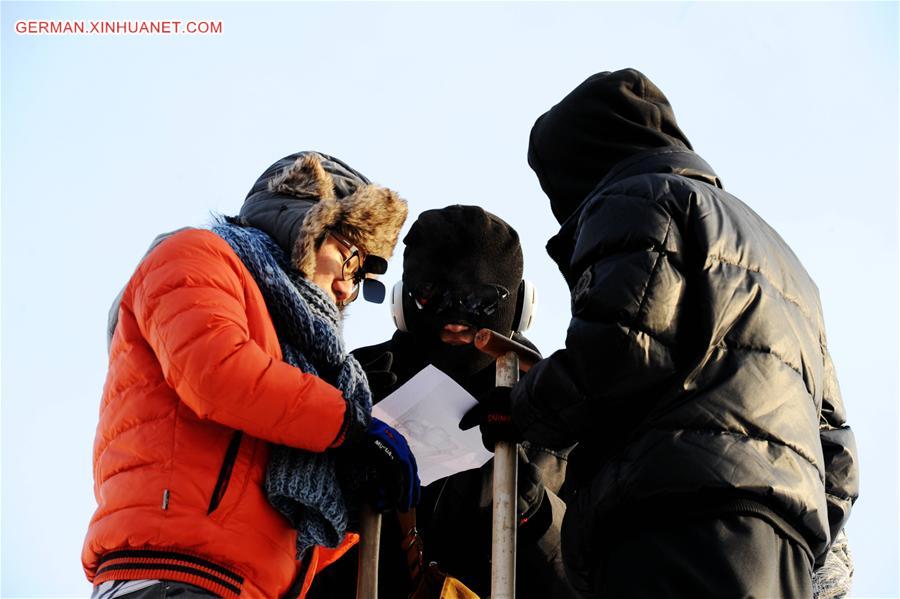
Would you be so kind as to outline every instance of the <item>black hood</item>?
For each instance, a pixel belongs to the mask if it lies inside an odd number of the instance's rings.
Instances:
[[[614,72],[602,72],[591,76],[536,121],[530,133],[528,163],[535,172],[544,191],[550,199],[552,212],[561,224],[569,217],[616,163],[647,149],[671,146],[692,149],[690,142],[677,125],[673,111],[666,97],[646,76],[633,68]]]

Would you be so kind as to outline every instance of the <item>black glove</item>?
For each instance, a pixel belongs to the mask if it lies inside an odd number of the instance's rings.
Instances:
[[[393,352],[386,351],[362,366],[368,380],[369,386],[375,400],[383,399],[396,384],[397,380],[397,375],[390,371],[393,363]]]
[[[517,512],[520,526],[529,521],[537,512],[541,506],[546,494],[542,473],[539,467],[530,461],[524,448],[520,446],[518,450]]]
[[[519,442],[521,436],[512,422],[510,388],[506,387],[495,387],[478,398],[479,403],[468,411],[459,422],[459,429],[468,430],[477,425],[480,429],[484,446],[493,453],[497,441]]]
[[[418,503],[420,492],[420,485],[415,458],[402,434],[379,419],[372,418],[370,425],[358,443],[361,458],[366,467],[366,479],[364,483],[376,510],[384,512],[395,509],[405,512]]]
[[[517,472],[516,518],[519,531],[518,535],[521,542],[530,542],[539,540],[551,526],[553,517],[552,504],[544,483],[544,472],[531,458],[524,447],[518,447]],[[493,462],[489,462],[481,467],[481,484],[479,506],[484,522],[484,529],[489,531],[492,511]]]

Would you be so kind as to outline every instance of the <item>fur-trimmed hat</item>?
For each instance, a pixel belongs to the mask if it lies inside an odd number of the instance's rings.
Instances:
[[[335,231],[351,240],[365,253],[387,259],[391,256],[407,214],[407,204],[394,191],[373,184],[365,177],[338,159],[318,152],[304,151],[287,156],[270,166],[258,179],[248,194],[240,212],[241,223],[264,230],[289,254],[295,267],[308,278],[314,275],[316,246],[329,231]]]

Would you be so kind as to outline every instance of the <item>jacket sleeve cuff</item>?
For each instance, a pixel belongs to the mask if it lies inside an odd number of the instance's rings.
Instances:
[[[341,426],[335,438],[329,446],[329,448],[334,448],[343,446],[346,442],[351,441],[363,434],[367,428],[372,416],[360,407],[346,400],[345,397],[345,408]]]
[[[522,542],[529,543],[537,542],[547,531],[553,522],[553,513],[551,501],[548,492],[544,490],[544,495],[538,508],[532,516],[519,523],[518,535]]]

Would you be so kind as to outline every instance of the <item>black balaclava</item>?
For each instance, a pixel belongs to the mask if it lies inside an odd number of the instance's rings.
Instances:
[[[471,285],[499,285],[509,290],[509,296],[491,316],[478,318],[457,308],[434,316],[429,312],[418,309],[408,293],[404,293],[404,314],[408,329],[430,362],[453,377],[469,376],[489,365],[493,360],[472,345],[454,346],[443,343],[438,336],[441,329],[447,323],[464,323],[479,328],[491,328],[506,335],[512,332],[519,286],[523,272],[523,259],[518,233],[501,219],[477,206],[454,205],[445,208],[425,211],[418,218],[404,239],[403,279],[406,290],[423,283],[435,283],[450,289],[463,289]]]
[[[615,164],[639,152],[652,148],[674,146],[692,149],[690,142],[677,125],[673,111],[666,97],[646,76],[633,68],[614,72],[602,72],[591,76],[536,121],[530,133],[528,163],[537,175],[542,188],[549,198],[554,216],[561,224],[569,217]]]

